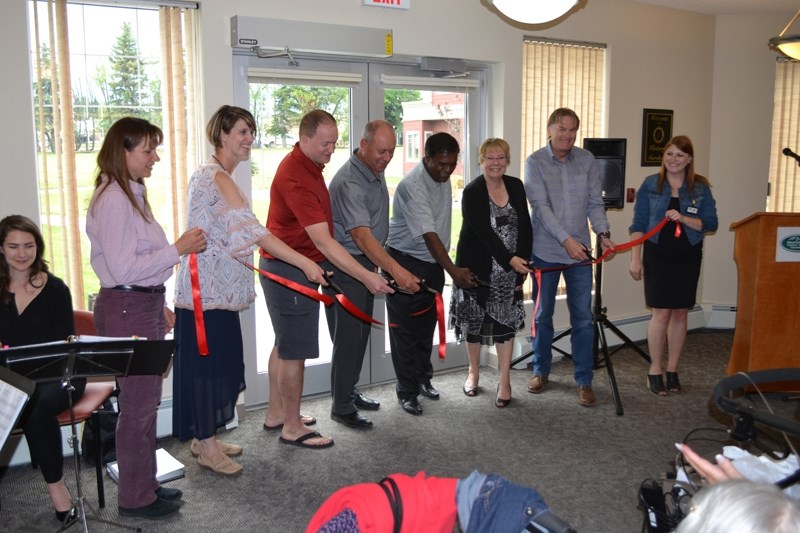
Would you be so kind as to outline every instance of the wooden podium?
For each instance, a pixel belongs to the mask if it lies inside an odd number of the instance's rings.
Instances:
[[[732,375],[739,371],[749,371],[800,367],[800,277],[800,214],[759,212],[731,225],[730,229],[735,232],[734,258],[738,269],[738,296],[736,324],[732,350],[726,373]]]

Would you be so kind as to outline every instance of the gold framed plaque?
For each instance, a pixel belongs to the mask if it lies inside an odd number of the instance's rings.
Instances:
[[[666,144],[672,136],[673,110],[655,109],[643,109],[642,143],[641,166],[660,166]]]

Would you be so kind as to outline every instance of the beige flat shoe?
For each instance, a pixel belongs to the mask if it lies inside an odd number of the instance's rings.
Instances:
[[[243,469],[242,465],[234,461],[224,454],[220,455],[219,459],[212,463],[201,454],[198,458],[198,464],[202,467],[213,471],[223,475],[233,476],[241,473]]]
[[[222,453],[230,457],[235,457],[241,455],[243,452],[243,447],[239,445],[231,444],[220,440],[216,440]],[[190,447],[190,452],[194,457],[198,457],[201,453],[201,443],[196,439],[192,439]]]

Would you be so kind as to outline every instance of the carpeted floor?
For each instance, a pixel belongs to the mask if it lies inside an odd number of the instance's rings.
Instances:
[[[572,378],[572,364],[567,360],[555,361],[547,390],[539,396],[527,393],[525,386],[531,372],[523,370],[511,371],[514,399],[509,408],[497,409],[493,403],[498,374],[492,369],[482,369],[480,395],[469,399],[462,392],[465,370],[436,376],[433,383],[443,393],[440,401],[421,400],[425,413],[417,418],[402,412],[395,398],[393,383],[375,387],[367,393],[383,402],[380,411],[368,413],[376,425],[372,430],[351,430],[329,420],[329,398],[305,399],[302,412],[320,419],[315,428],[335,439],[335,446],[326,450],[307,450],[278,444],[278,433],[262,430],[264,410],[247,412],[237,428],[221,437],[244,446],[243,473],[237,478],[225,478],[200,468],[191,456],[187,444],[164,438],[159,444],[186,465],[186,476],[169,484],[186,492],[180,515],[159,523],[118,517],[115,484],[106,478],[107,505],[100,516],[148,531],[193,532],[302,532],[313,512],[328,495],[341,486],[380,479],[392,472],[416,473],[421,470],[435,476],[466,477],[472,470],[503,475],[513,482],[537,488],[554,511],[581,532],[617,533],[641,531],[642,516],[637,507],[637,489],[642,480],[667,470],[676,454],[673,444],[700,426],[715,428],[706,435],[721,442],[730,418],[708,403],[713,387],[723,376],[733,337],[732,331],[706,330],[689,334],[680,376],[685,391],[662,399],[645,389],[647,362],[627,348],[612,356],[625,415],[616,415],[605,368],[596,370],[594,386],[598,401],[593,409],[578,406]],[[40,473],[24,465],[7,469],[0,480],[0,529],[7,531],[51,531],[57,527]],[[88,502],[97,507],[93,470],[83,470],[82,479]],[[94,522],[89,522],[90,531],[122,531]],[[697,445],[714,454],[721,445],[714,441]],[[66,462],[68,484],[74,488],[74,472],[70,461]]]

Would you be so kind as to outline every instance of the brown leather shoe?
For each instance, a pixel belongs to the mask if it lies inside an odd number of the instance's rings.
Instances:
[[[238,445],[227,443],[217,439],[217,443],[224,454],[230,457],[235,457],[241,455],[243,452],[243,447]],[[193,439],[190,446],[190,452],[194,457],[198,457],[201,452],[201,447],[200,443],[197,439]]]
[[[548,382],[548,377],[540,375],[535,375],[527,382],[527,388],[528,392],[536,394],[542,392],[543,388]]]
[[[587,407],[592,406],[595,402],[595,396],[592,390],[591,386],[579,386],[577,390],[578,400],[577,400],[580,405]]]
[[[216,461],[212,462],[207,459],[201,454],[198,458],[198,463],[201,467],[206,468],[223,475],[233,476],[242,472],[243,468],[240,464],[232,460],[226,455],[222,454]]]

